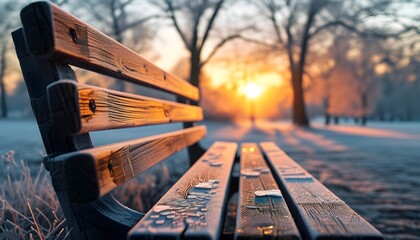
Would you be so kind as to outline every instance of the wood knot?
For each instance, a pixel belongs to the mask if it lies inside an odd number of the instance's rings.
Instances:
[[[70,28],[69,33],[70,37],[71,37],[73,42],[76,43],[77,43],[78,38],[76,30],[72,28]]]
[[[91,99],[89,102],[89,107],[92,112],[95,113],[96,109],[96,104],[94,99]]]

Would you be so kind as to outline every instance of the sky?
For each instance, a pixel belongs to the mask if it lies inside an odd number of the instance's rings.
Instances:
[[[203,69],[206,78],[209,79],[210,85],[215,89],[223,87],[230,91],[231,95],[237,94],[238,100],[245,95],[245,91],[247,84],[251,82],[260,86],[262,90],[261,95],[266,95],[278,99],[271,104],[277,106],[278,101],[284,101],[279,98],[290,98],[291,94],[290,89],[290,75],[287,68],[288,66],[286,59],[274,63],[278,65],[268,65],[266,59],[262,58],[256,63],[247,63],[244,57],[248,54],[252,54],[252,43],[236,42],[233,44],[224,46],[210,63]],[[179,61],[187,59],[189,54],[179,36],[169,21],[159,19],[159,24],[154,23],[149,25],[156,31],[156,35],[151,44],[150,51],[140,54],[145,58],[166,71],[172,72],[175,66],[179,65]],[[207,55],[212,48],[217,42],[220,36],[226,35],[229,28],[236,27],[252,22],[261,23],[261,14],[257,14],[255,9],[243,2],[231,7],[229,7],[220,14],[216,22],[216,27],[210,34],[214,37],[205,45],[203,59]],[[157,10],[152,7],[140,8],[141,4],[133,6],[130,10],[134,12],[135,17],[155,14]],[[7,76],[9,92],[13,92],[17,82],[21,78],[17,67]],[[413,9],[402,9],[398,10],[409,16],[415,14],[417,10]],[[78,16],[79,10],[78,8],[68,10]],[[278,95],[272,95],[273,89],[281,89]],[[317,47],[326,49],[324,45],[328,45],[327,41],[322,41],[326,44]],[[14,56],[14,60],[13,65],[18,66]],[[15,55],[12,50],[10,56]],[[247,16],[244,20],[243,16]],[[269,25],[265,28],[269,29]],[[94,21],[92,24],[95,27]]]

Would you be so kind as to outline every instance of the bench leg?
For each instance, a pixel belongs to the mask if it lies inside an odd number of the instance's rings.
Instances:
[[[204,148],[198,143],[196,143],[188,147],[188,151],[190,166],[191,166],[208,150]],[[197,106],[200,104],[198,102],[192,101],[189,100],[179,96],[178,95],[176,99],[178,103],[189,104]],[[183,126],[184,129],[189,128],[194,126],[195,124],[191,122],[185,122],[184,121]]]
[[[191,166],[207,151],[198,143],[196,143],[189,147],[188,146],[188,150],[189,160],[190,166]]]
[[[66,193],[62,192],[57,192],[58,197],[68,225],[71,226],[69,238],[73,240],[86,239],[126,239],[127,233],[144,215],[126,207],[120,203],[113,197],[109,194],[98,200],[85,204],[81,204],[71,203],[67,200]]]

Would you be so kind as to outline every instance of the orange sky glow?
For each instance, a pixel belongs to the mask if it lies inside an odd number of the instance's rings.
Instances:
[[[255,104],[255,114],[257,118],[281,118],[290,116],[290,107],[292,103],[292,91],[290,81],[290,74],[287,61],[281,54],[274,59],[264,55],[256,56],[255,49],[252,44],[239,41],[223,46],[219,51],[203,69],[203,76],[201,80],[202,94],[202,105],[205,111],[216,117],[221,116],[232,120],[249,118],[250,112],[250,100]],[[166,71],[171,72],[183,78],[187,78],[188,68],[184,61],[189,58],[189,54],[177,32],[169,25],[161,24],[156,30],[156,35],[151,42],[150,48],[140,54],[144,58]],[[305,102],[315,105],[322,106],[325,89],[325,83],[317,83],[317,78],[329,68],[333,67],[335,63],[333,59],[328,59],[323,62],[318,60],[309,62],[307,68],[308,74],[304,76]],[[11,95],[15,92],[22,79],[15,54],[10,51],[11,67],[6,76],[6,91]],[[220,29],[215,29],[212,36],[203,51],[202,61],[208,56],[212,48],[218,44],[218,36]],[[260,93],[252,100],[247,93],[248,84],[254,84],[260,89]],[[96,81],[91,80],[87,83],[104,87],[109,87],[110,82],[103,81],[104,77],[100,75],[95,77]],[[386,74],[391,69],[385,64],[378,64],[375,68],[375,74],[380,75]],[[225,26],[235,24],[229,17],[236,14],[225,14],[219,21]],[[361,53],[357,47],[347,53],[349,59],[358,58]],[[338,110],[331,109],[339,114],[345,113],[339,112],[353,107],[337,102]],[[328,44],[332,43],[326,39],[320,44],[313,46],[318,49],[328,50]],[[345,76],[351,76],[348,72],[341,71],[337,74],[341,80]],[[245,5],[230,11],[241,11],[247,8]],[[79,81],[84,82],[87,77],[78,75]],[[347,93],[351,86],[347,86],[342,94]],[[410,75],[407,80],[416,79],[414,75]],[[181,62],[182,69],[176,69]],[[345,102],[351,102],[346,97]],[[400,64],[404,64],[401,60]]]

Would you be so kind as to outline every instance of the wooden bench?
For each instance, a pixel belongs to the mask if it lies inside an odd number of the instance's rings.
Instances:
[[[195,126],[194,122],[203,120],[202,109],[196,105],[200,95],[198,89],[187,82],[158,68],[129,49],[49,2],[36,2],[25,7],[21,13],[22,27],[12,33],[21,68],[30,96],[32,108],[37,121],[47,154],[44,164],[50,175],[73,239],[218,239],[222,238],[249,239],[269,238],[274,239],[382,239],[381,234],[272,143],[260,143],[264,156],[257,143],[243,143],[240,148],[240,175],[232,173],[238,149],[237,143],[215,142],[206,152],[198,143],[206,134],[206,126]],[[173,154],[187,147],[191,167],[145,215],[123,206],[109,192]],[[78,83],[70,65],[82,68],[134,83],[171,93],[177,96],[177,102],[158,99],[86,85]],[[184,128],[176,131],[98,147],[93,147],[89,133],[95,131],[167,123],[182,122]],[[235,232],[223,234],[228,198],[236,190],[239,194]]]

